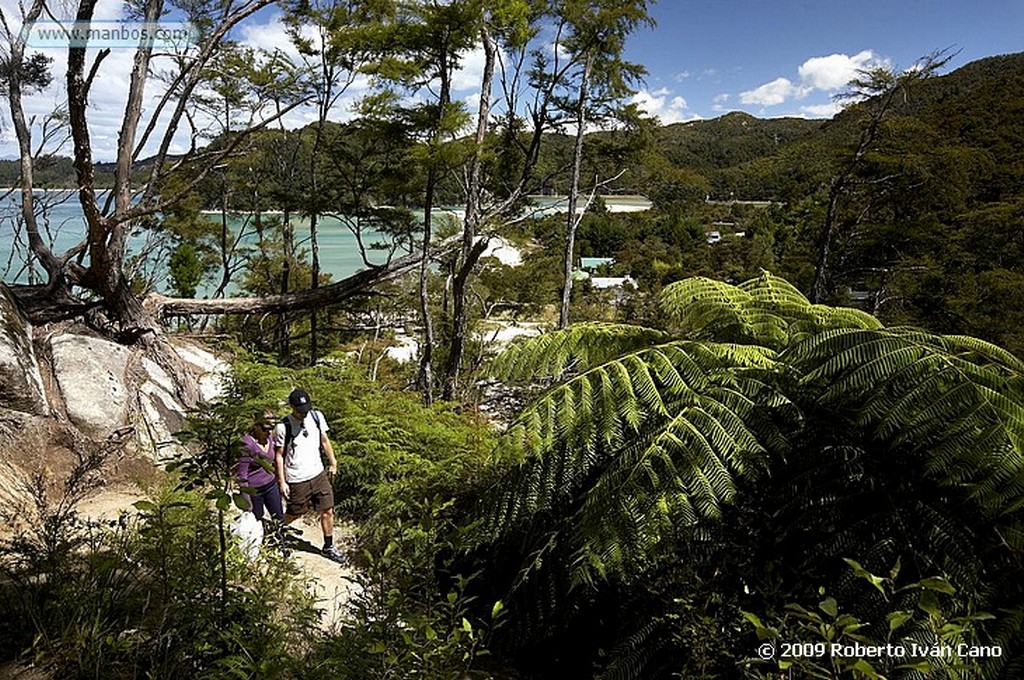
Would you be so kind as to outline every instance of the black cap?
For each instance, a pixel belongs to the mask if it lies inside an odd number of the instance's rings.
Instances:
[[[289,402],[296,411],[302,414],[308,413],[312,409],[312,404],[309,396],[307,392],[301,388],[296,388],[289,396]]]

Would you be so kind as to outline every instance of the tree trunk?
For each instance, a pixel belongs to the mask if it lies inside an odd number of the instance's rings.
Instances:
[[[16,38],[10,36],[6,73],[8,84],[8,99],[12,121],[19,149],[20,161],[20,180],[21,212],[31,253],[39,260],[47,276],[46,290],[49,295],[66,288],[62,262],[54,256],[41,237],[35,212],[34,183],[34,158],[32,150],[31,130],[25,118],[22,99],[23,87],[21,76],[24,57],[24,36],[28,32],[24,32]],[[43,9],[43,0],[35,0],[23,18],[23,25],[27,27],[35,23]]]
[[[878,136],[882,120],[891,106],[899,89],[896,85],[889,87],[879,98],[875,109],[871,112],[868,124],[861,132],[857,147],[849,161],[840,173],[831,181],[825,218],[822,226],[810,299],[812,303],[819,304],[826,302],[832,289],[830,261],[832,250],[832,243],[836,237],[838,206],[849,182],[861,164],[865,155]]]
[[[576,120],[577,128],[574,148],[572,178],[568,200],[567,231],[564,258],[563,287],[558,328],[565,328],[569,322],[569,308],[573,281],[574,247],[575,236],[579,221],[576,214],[578,202],[583,143],[586,121],[586,111],[589,83],[593,62],[593,56],[588,54],[585,63],[576,106]]]
[[[460,258],[452,282],[452,332],[449,352],[443,378],[443,399],[452,400],[455,395],[465,346],[468,321],[468,312],[466,288],[471,274],[485,247],[485,242],[476,243],[477,231],[480,222],[481,174],[483,149],[489,122],[490,110],[490,97],[496,61],[496,47],[485,25],[480,31],[485,53],[485,61],[481,85],[481,94],[477,122],[474,152],[471,162],[467,192],[467,202],[464,221]]]
[[[815,304],[823,304],[828,297],[830,288],[829,282],[831,245],[835,235],[835,229],[836,213],[840,194],[845,184],[845,176],[840,176],[831,182],[825,218],[822,226],[815,269],[815,277],[812,285],[811,302]]]
[[[421,260],[419,270],[419,300],[421,321],[423,325],[423,340],[420,351],[418,382],[423,392],[424,403],[429,406],[433,401],[433,381],[432,360],[434,337],[431,313],[429,307],[428,285],[430,241],[432,237],[432,213],[436,180],[436,171],[432,166],[428,173],[424,204],[423,241],[421,251]]]
[[[195,314],[277,314],[289,311],[299,311],[338,304],[358,296],[368,294],[372,287],[401,276],[417,267],[421,261],[422,253],[414,253],[380,266],[362,270],[346,278],[315,290],[307,289],[287,294],[258,297],[213,299],[172,298],[153,292],[146,296],[145,306],[149,314],[157,318],[165,318]],[[438,252],[431,251],[428,256],[450,251],[454,244],[445,243]]]
[[[424,403],[428,406],[433,403],[433,359],[434,333],[432,317],[429,306],[428,283],[430,257],[430,242],[432,238],[432,215],[438,178],[438,151],[443,141],[445,119],[451,91],[451,70],[449,50],[450,46],[446,43],[440,47],[441,57],[439,69],[440,83],[438,98],[438,111],[435,130],[432,135],[431,148],[424,199],[423,237],[419,275],[419,298],[421,319],[423,326],[423,342],[420,349],[420,357],[418,383],[423,392]]]
[[[219,298],[225,297],[226,290],[230,282],[231,274],[230,249],[229,236],[228,217],[227,182],[222,180],[220,208],[221,206],[220,234],[221,280],[212,297]]]
[[[290,223],[290,210],[286,207],[283,211],[282,217],[283,255],[283,262],[280,283],[280,295],[287,295],[289,291],[289,284],[291,273],[294,248],[294,238]],[[278,316],[278,339],[277,343],[279,359],[283,361],[287,358],[290,351],[290,332],[287,311],[282,310]]]
[[[323,129],[328,112],[328,108],[325,102],[321,102],[310,160],[310,201],[311,211],[309,215],[310,223],[309,227],[311,243],[311,289],[316,290],[320,285],[320,264],[318,234],[319,210],[319,188],[317,168],[317,163],[323,135]],[[309,362],[313,366],[318,360],[318,310],[314,307],[310,312],[310,355]],[[326,97],[331,95],[329,86]]]
[[[311,290],[315,291],[319,288],[320,268],[319,249],[317,233],[318,223],[318,213],[314,210],[310,215],[311,261]],[[310,311],[310,340],[309,349],[310,353],[309,364],[314,365],[318,358],[318,309],[314,306]]]

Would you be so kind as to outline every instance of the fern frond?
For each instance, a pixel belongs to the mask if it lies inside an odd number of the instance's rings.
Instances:
[[[1024,393],[1017,388],[1022,377],[1013,370],[1013,360],[979,342],[967,342],[912,329],[878,330],[841,330],[819,334],[795,346],[780,358],[803,374],[801,386],[815,395],[819,403],[903,451],[931,478],[946,486],[969,484],[977,501],[983,503],[989,513],[1002,513],[1016,502],[1024,485]]]
[[[765,272],[761,276],[736,286],[699,277],[674,283],[664,288],[659,301],[667,316],[678,324],[685,333],[722,342],[755,343],[774,348],[783,348],[803,337],[836,328],[880,328],[881,322],[860,310],[813,305],[793,286],[784,280]]]
[[[567,545],[572,547],[573,579],[583,584],[642,559],[674,527],[720,517],[722,505],[733,501],[738,479],[763,471],[766,450],[761,438],[782,449],[786,442],[770,412],[783,412],[791,403],[764,379],[777,369],[771,350],[706,343],[678,342],[639,351],[581,374],[543,395],[509,429],[506,435],[530,449],[531,454],[505,483],[487,521],[492,536],[522,532],[538,516],[556,512],[567,503],[578,508],[561,520]]]
[[[527,381],[540,378],[559,377],[568,371],[582,372],[625,354],[639,349],[671,340],[672,336],[662,331],[626,324],[589,323],[573,325],[565,329],[517,341],[512,344],[495,359],[491,371],[499,379]]]

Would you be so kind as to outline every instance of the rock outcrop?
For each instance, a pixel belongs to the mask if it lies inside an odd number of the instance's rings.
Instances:
[[[50,415],[39,366],[32,345],[32,330],[19,311],[13,297],[7,287],[0,285],[0,408],[8,408],[36,415],[45,416]]]
[[[74,425],[93,438],[104,439],[110,431],[128,424],[129,387],[126,383],[128,365],[132,351],[109,341],[81,335],[61,334],[50,338],[49,343],[53,372],[67,416]]]
[[[13,494],[30,470],[49,470],[58,478],[82,452],[117,443],[119,452],[118,466],[138,470],[137,464],[152,467],[177,449],[174,433],[181,429],[188,406],[181,401],[175,380],[168,370],[146,355],[143,349],[127,347],[99,336],[86,328],[70,326],[35,328],[24,319],[8,289],[0,283],[0,486]],[[205,401],[220,395],[227,366],[211,352],[192,342],[176,338],[171,341],[176,353],[173,364],[192,374]]]

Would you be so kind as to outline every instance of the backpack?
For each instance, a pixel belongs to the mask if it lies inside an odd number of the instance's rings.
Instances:
[[[281,421],[285,430],[284,451],[286,456],[290,456],[292,452],[290,450],[292,441],[294,437],[291,426],[291,418],[288,416],[284,416]],[[324,447],[322,439],[322,431],[320,419],[318,413],[315,409],[310,411],[313,415],[313,419],[317,429],[319,449],[322,460],[324,456]]]

